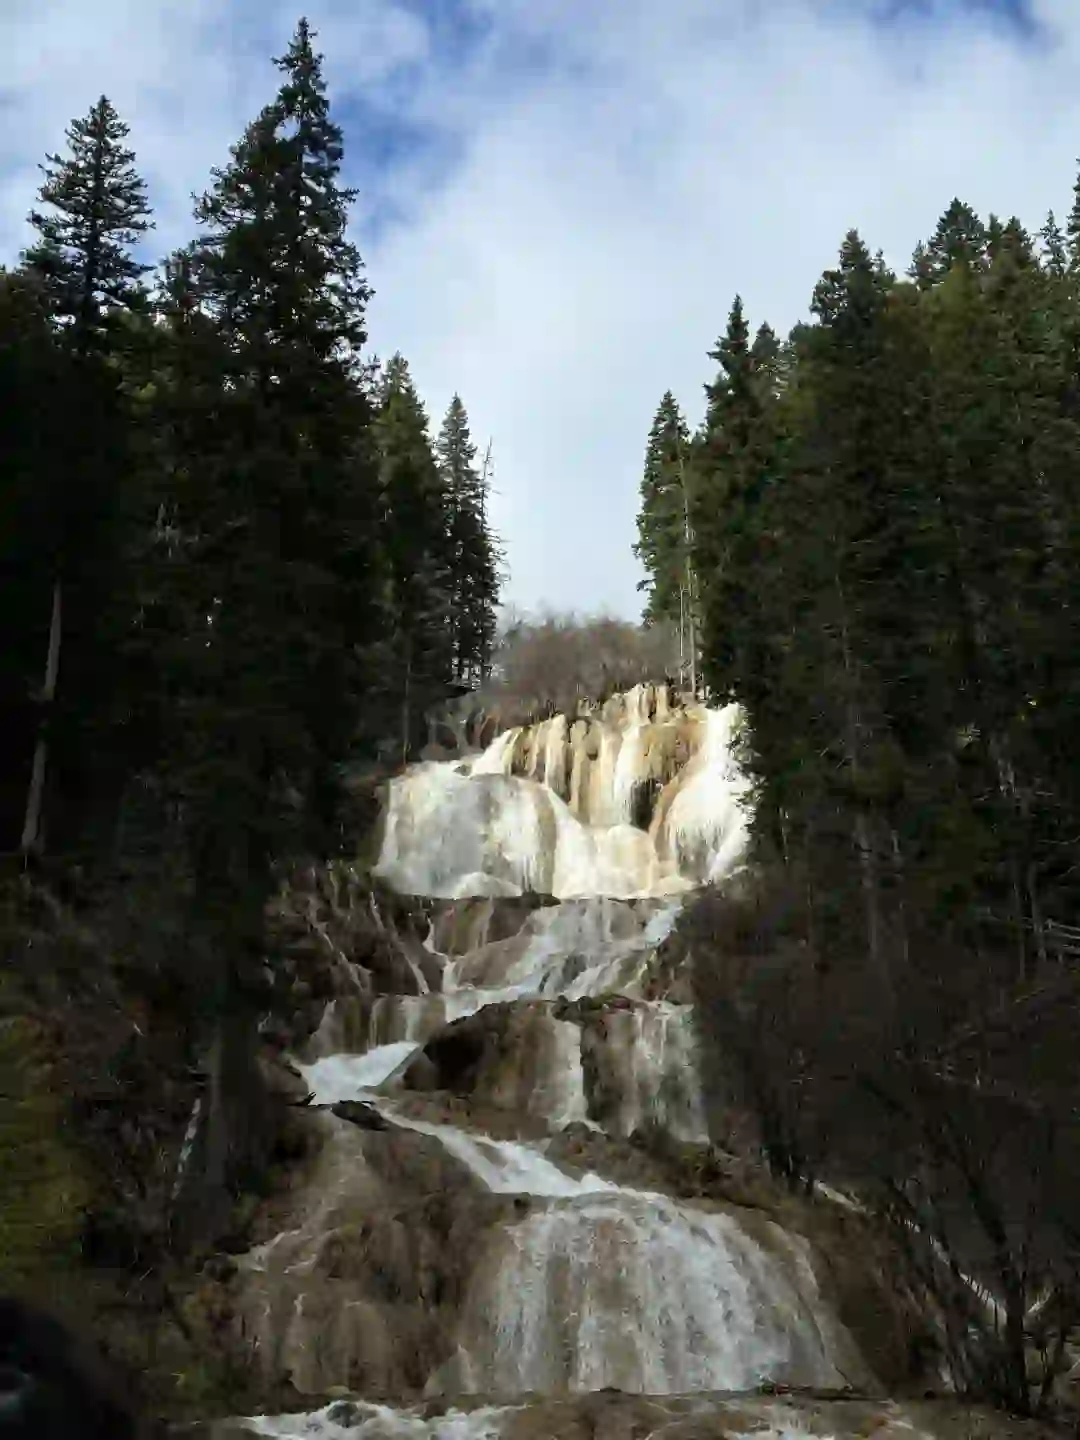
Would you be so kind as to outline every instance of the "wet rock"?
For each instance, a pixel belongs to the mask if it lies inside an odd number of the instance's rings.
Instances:
[[[375,1131],[384,1131],[390,1128],[389,1124],[373,1106],[364,1102],[352,1102],[346,1101],[338,1103],[331,1107],[332,1114],[364,1129]]]

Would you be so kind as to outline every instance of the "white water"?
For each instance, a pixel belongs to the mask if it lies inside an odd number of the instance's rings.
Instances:
[[[738,867],[746,847],[746,826],[742,803],[747,788],[731,754],[740,714],[734,705],[717,712],[696,707],[682,722],[687,744],[696,736],[696,749],[689,762],[663,788],[648,835],[630,824],[634,792],[651,779],[648,740],[660,751],[673,750],[682,733],[677,720],[646,724],[643,696],[632,691],[626,702],[627,724],[600,724],[595,759],[587,754],[580,725],[569,731],[559,717],[542,725],[532,743],[530,770],[557,780],[556,786],[510,774],[521,731],[507,731],[484,754],[464,763],[430,762],[415,766],[392,783],[377,874],[402,893],[447,897],[541,893],[561,898],[661,896],[685,892],[695,881],[723,879]],[[571,771],[569,804],[561,795],[568,759]]]
[[[256,1434],[272,1437],[307,1437],[311,1440],[397,1440],[497,1440],[502,1432],[502,1421],[510,1411],[506,1408],[486,1408],[467,1413],[452,1410],[440,1417],[429,1419],[381,1405],[349,1402],[336,1402],[317,1412],[293,1416],[257,1417],[247,1422]]]
[[[699,1212],[659,1196],[614,1188],[545,1208],[505,1231],[494,1264],[482,1270],[466,1305],[456,1379],[465,1392],[580,1392],[614,1388],[630,1393],[669,1394],[748,1388],[768,1377],[821,1386],[843,1382],[828,1358],[812,1312],[782,1266],[751,1240],[728,1215]]]
[[[382,1106],[382,1113],[399,1126],[438,1139],[448,1152],[463,1163],[493,1193],[520,1194],[546,1198],[569,1198],[602,1191],[611,1193],[619,1188],[600,1177],[586,1172],[571,1174],[563,1171],[544,1157],[536,1147],[519,1142],[503,1141],[465,1131],[451,1125],[427,1122],[407,1116]]]
[[[650,1124],[665,1130],[683,1141],[705,1143],[708,1138],[697,1060],[697,1045],[690,1006],[660,1002],[637,1005],[629,1010],[613,1011],[602,1018],[604,1042],[596,1059],[619,1098],[615,1113],[608,1118],[608,1126],[620,1135],[628,1136]]]
[[[843,1384],[825,1336],[841,1333],[823,1314],[812,1272],[773,1226],[747,1230],[736,1212],[712,1211],[554,1164],[546,1144],[504,1140],[406,1113],[400,1100],[375,1089],[394,1085],[421,1045],[442,1027],[491,1005],[623,998],[578,1020],[548,1018],[548,1060],[527,1108],[557,1129],[576,1121],[590,1122],[585,1053],[605,1088],[604,1124],[614,1135],[628,1135],[651,1122],[690,1142],[707,1138],[690,1007],[655,998],[654,953],[674,927],[685,893],[706,878],[719,881],[738,870],[745,848],[744,785],[731,754],[737,711],[670,713],[640,686],[587,754],[578,727],[557,716],[530,736],[508,731],[472,761],[418,765],[391,786],[378,874],[401,892],[453,898],[542,892],[563,901],[528,913],[519,934],[451,957],[437,955],[433,926],[425,945],[442,971],[441,994],[380,998],[371,1013],[366,1053],[341,1053],[342,1018],[329,1010],[303,1071],[319,1102],[366,1099],[397,1129],[434,1139],[490,1193],[523,1197],[521,1218],[495,1223],[456,1320],[456,1352],[428,1378],[429,1393],[577,1392],[607,1388],[658,1394],[745,1388],[766,1378],[819,1385]],[[474,1440],[499,1434],[499,1410],[429,1419],[371,1406],[355,1410],[349,1434]],[[344,1433],[331,1408],[312,1415],[261,1421],[263,1435],[338,1435]],[[663,781],[648,834],[628,824],[640,786]],[[691,758],[669,778],[660,763],[677,742]],[[534,778],[509,773],[521,763]]]
[[[314,1103],[325,1105],[363,1098],[366,1091],[380,1085],[407,1062],[420,1047],[417,1042],[405,1041],[378,1047],[359,1055],[330,1055],[309,1064],[297,1066],[314,1094]]]

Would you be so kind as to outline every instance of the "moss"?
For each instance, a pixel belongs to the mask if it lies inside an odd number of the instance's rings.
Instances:
[[[57,1272],[77,1262],[85,1212],[91,1200],[93,1190],[67,1116],[67,1097],[57,1091],[54,1066],[48,1062],[46,1039],[37,1023],[26,1016],[10,1013],[11,986],[0,985],[0,1290],[23,1293],[35,1290]]]

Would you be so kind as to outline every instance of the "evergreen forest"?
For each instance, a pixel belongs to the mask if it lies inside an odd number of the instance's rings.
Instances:
[[[741,752],[753,784],[756,893],[733,905],[702,905],[691,926],[718,963],[698,981],[714,1063],[736,1056],[735,1100],[750,1110],[772,1169],[799,1191],[815,1177],[858,1185],[937,1284],[972,1391],[1024,1412],[1050,1395],[1054,1362],[1032,1369],[1032,1346],[1060,1360],[1076,1318],[1078,1093],[1072,1049],[1077,1010],[1080,668],[1080,183],[1064,231],[1051,213],[1038,235],[954,199],[901,277],[852,230],[812,293],[808,318],[783,339],[735,297],[714,350],[703,424],[693,434],[673,393],[663,395],[648,436],[635,549],[645,567],[646,623],[676,626],[683,676],[716,703],[742,705]],[[990,1317],[964,1277],[975,1275],[1004,1303]]]
[[[268,77],[268,98],[194,201],[190,242],[155,264],[153,205],[126,122],[106,96],[68,127],[62,148],[45,157],[29,247],[0,277],[0,573],[2,577],[0,847],[4,859],[1,1071],[9,1079],[0,1147],[12,1153],[12,1196],[0,1198],[3,1289],[64,1266],[74,1251],[160,1278],[161,1258],[226,1225],[239,1187],[264,1163],[250,1037],[283,979],[265,964],[264,914],[289,865],[345,852],[370,820],[374,776],[416,755],[425,738],[425,710],[490,675],[503,564],[490,520],[491,452],[481,464],[463,400],[455,395],[435,435],[404,356],[381,363],[368,346],[366,311],[373,292],[348,225],[355,194],[342,183],[344,140],[330,105],[315,34],[303,19]],[[167,1198],[146,1194],[146,1171],[205,1047],[212,1094],[207,1197],[187,1205],[186,1233],[177,1237]],[[74,1156],[52,1138],[75,1120],[91,1152]]]

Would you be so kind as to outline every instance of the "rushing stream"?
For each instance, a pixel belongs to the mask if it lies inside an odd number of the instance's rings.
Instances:
[[[417,765],[391,786],[378,873],[396,890],[466,907],[487,896],[487,914],[532,890],[557,901],[517,912],[516,928],[444,948],[434,922],[425,949],[442,983],[421,980],[418,995],[380,995],[364,1010],[365,1044],[349,1043],[348,1000],[332,1002],[300,1066],[319,1105],[365,1101],[373,1117],[367,1130],[322,1111],[327,1140],[300,1222],[245,1257],[257,1329],[302,1391],[325,1394],[334,1384],[358,1388],[357,1352],[372,1350],[371,1328],[404,1317],[385,1345],[425,1355],[429,1314],[440,1317],[436,1361],[417,1375],[428,1396],[486,1396],[480,1407],[427,1419],[414,1410],[344,1401],[309,1414],[251,1420],[248,1427],[263,1435],[427,1436],[466,1440],[498,1436],[529,1397],[604,1391],[660,1396],[744,1390],[770,1379],[797,1385],[843,1386],[852,1342],[820,1300],[805,1242],[760,1218],[751,1226],[736,1208],[685,1202],[559,1163],[550,1148],[567,1125],[618,1140],[652,1124],[691,1144],[707,1140],[690,1005],[657,987],[655,957],[689,892],[705,881],[723,883],[746,848],[741,781],[730,752],[735,712],[673,709],[660,689],[639,686],[584,729],[558,717],[530,731],[509,731],[473,760]],[[418,1088],[440,1096],[455,1086],[509,1121],[501,1135],[484,1133],[474,1120],[415,1102]],[[409,1226],[439,1203],[453,1212],[445,1224],[465,1238],[433,1256]],[[479,1036],[459,1067],[468,1080],[447,1082],[440,1036]],[[420,1159],[434,1177],[421,1199],[401,1198]],[[444,902],[445,930],[462,914]],[[396,1353],[382,1367],[395,1375]]]

